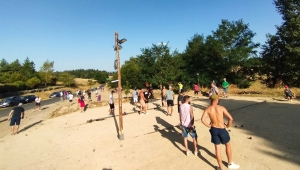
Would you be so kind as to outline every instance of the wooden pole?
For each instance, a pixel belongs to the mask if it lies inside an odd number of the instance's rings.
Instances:
[[[115,42],[116,50],[118,70],[118,97],[119,113],[119,138],[120,140],[124,140],[123,127],[123,122],[122,105],[122,94],[121,87],[122,89],[121,80],[121,71],[120,62],[119,49],[118,36],[118,32],[115,32]]]

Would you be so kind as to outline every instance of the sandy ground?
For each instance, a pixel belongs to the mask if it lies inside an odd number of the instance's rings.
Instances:
[[[193,98],[192,103],[194,107],[196,120],[195,124],[199,138],[200,156],[191,155],[187,157],[184,153],[183,142],[180,129],[173,127],[179,123],[176,105],[174,109],[174,113],[172,117],[164,115],[165,108],[160,108],[155,105],[160,103],[159,99],[149,104],[149,116],[140,116],[132,111],[133,107],[130,103],[123,104],[124,111],[133,113],[124,116],[124,134],[125,140],[121,141],[118,138],[118,125],[119,117],[108,117],[108,107],[102,107],[89,109],[84,113],[77,112],[48,120],[51,110],[56,108],[52,106],[41,112],[28,113],[26,118],[21,123],[21,131],[18,135],[10,136],[8,122],[0,122],[0,169],[18,170],[53,169],[63,170],[68,169],[132,170],[175,169],[197,169],[206,170],[215,169],[216,163],[214,156],[214,147],[210,142],[210,135],[208,129],[199,120],[205,107],[209,105],[206,97]],[[300,140],[299,101],[288,102],[277,99],[258,97],[231,97],[226,99],[222,99],[220,104],[226,106],[234,118],[233,127],[230,128],[231,141],[233,148],[233,157],[235,162],[241,165],[240,169],[255,170],[273,170],[300,169]],[[223,154],[224,165],[227,162],[225,152]],[[86,120],[102,118],[91,123]],[[191,137],[189,138],[189,146],[192,151]],[[62,102],[55,105],[62,105]]]

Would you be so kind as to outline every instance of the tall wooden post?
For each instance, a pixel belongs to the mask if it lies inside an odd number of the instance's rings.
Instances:
[[[119,113],[119,140],[124,140],[123,126],[123,122],[122,105],[122,93],[121,88],[122,90],[121,79],[121,71],[120,62],[119,49],[118,36],[118,32],[115,32],[115,42],[116,54],[117,60],[118,76],[118,97]]]

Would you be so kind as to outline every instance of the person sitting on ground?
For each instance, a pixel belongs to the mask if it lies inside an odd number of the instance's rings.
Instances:
[[[215,94],[211,95],[212,105],[206,108],[203,113],[201,120],[204,125],[210,129],[211,138],[211,142],[215,145],[215,152],[217,161],[219,166],[218,168],[221,170],[223,169],[222,166],[223,165],[221,155],[221,148],[220,144],[224,144],[226,147],[226,153],[228,160],[228,168],[231,169],[237,169],[241,166],[236,164],[232,161],[232,152],[230,142],[230,138],[229,134],[226,129],[230,127],[233,121],[232,117],[226,109],[225,107],[221,106],[218,105],[219,96]],[[223,115],[224,116],[226,116],[228,120],[227,124],[224,123]],[[206,123],[206,119],[208,116],[210,120],[210,123]]]
[[[286,100],[287,98],[288,100],[288,101],[292,102],[290,101],[293,101],[291,100],[295,98],[295,94],[286,84],[284,92]]]
[[[23,107],[22,108],[22,103],[19,103],[18,106],[13,108],[9,114],[8,119],[9,121],[10,119],[11,133],[12,131],[11,135],[14,135],[18,133],[18,131],[21,120],[22,119],[24,118],[25,111]]]

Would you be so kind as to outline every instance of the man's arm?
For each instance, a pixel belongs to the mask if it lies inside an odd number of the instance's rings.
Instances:
[[[10,120],[14,111],[15,110],[11,110],[8,116],[8,120]]]
[[[233,119],[229,112],[226,110],[226,109],[225,107],[223,112],[224,114],[228,119],[228,123],[224,125],[226,125],[226,128],[228,128],[232,125]]]
[[[202,115],[201,120],[201,121],[206,127],[211,128],[211,125],[206,122],[206,120],[205,120],[208,115],[207,110],[205,110]]]
[[[193,109],[191,105],[190,107],[190,118],[192,122],[192,125],[194,125],[194,118]]]

